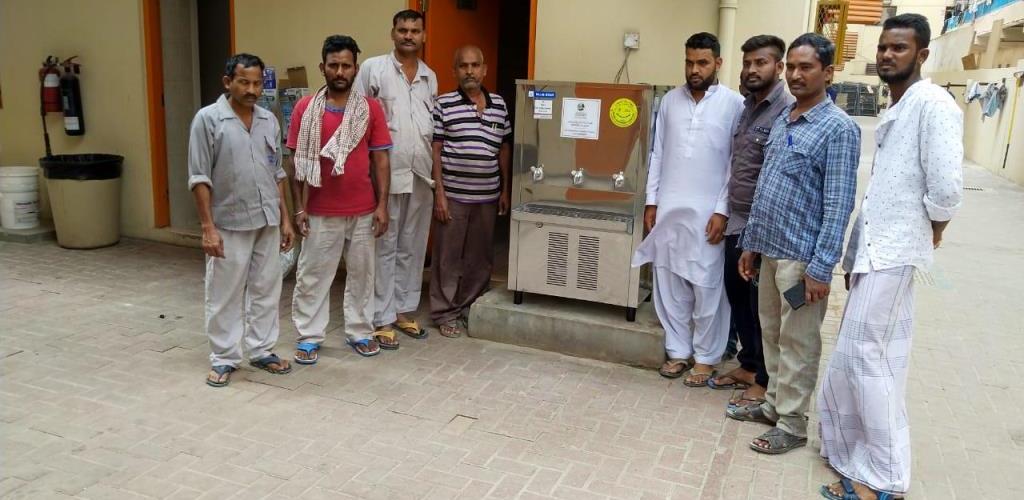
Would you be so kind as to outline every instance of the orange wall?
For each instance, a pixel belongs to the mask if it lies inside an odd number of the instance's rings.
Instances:
[[[463,45],[472,44],[478,45],[484,53],[485,60],[488,64],[488,73],[483,83],[490,91],[495,92],[497,87],[497,67],[499,16],[501,0],[478,0],[476,10],[461,10],[456,8],[456,0],[431,0],[427,11],[427,35],[425,61],[437,74],[440,94],[451,91],[458,87],[452,71],[455,50]]]

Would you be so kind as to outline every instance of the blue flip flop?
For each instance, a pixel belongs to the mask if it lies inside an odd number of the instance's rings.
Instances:
[[[211,380],[208,375],[206,380],[206,384],[212,387],[222,387],[227,386],[230,382],[230,374],[236,370],[235,367],[228,365],[218,365],[212,367],[211,370],[218,375],[218,377],[228,374],[229,376],[222,381],[217,381]]]
[[[294,360],[297,364],[309,365],[317,364],[318,359],[318,351],[320,348],[320,344],[307,342],[301,342],[296,344],[296,351],[301,351],[307,355],[307,359],[301,359],[295,355]]]
[[[361,356],[366,357],[370,357],[378,355],[380,352],[380,347],[378,346],[377,350],[368,352],[363,352],[358,349],[359,346],[368,346],[372,341],[369,339],[360,339],[362,340],[353,341],[349,340],[346,342],[355,352]]]
[[[839,480],[844,489],[844,494],[841,496],[836,495],[829,489],[829,485],[823,485],[820,490],[822,496],[831,500],[862,500],[855,492],[852,482],[848,479],[844,477]],[[896,500],[899,498],[889,493],[871,490],[875,494],[878,500]]]

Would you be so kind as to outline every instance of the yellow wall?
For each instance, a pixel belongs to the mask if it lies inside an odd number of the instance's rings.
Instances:
[[[1003,108],[995,116],[982,120],[981,107],[978,101],[965,105],[963,101],[964,87],[950,88],[964,112],[964,146],[966,158],[992,171],[1019,184],[1024,184],[1024,102],[1016,95],[1013,74],[1024,67],[1024,52],[1013,44],[1002,43],[993,64],[1010,67],[996,68],[991,67],[974,70],[964,70],[960,59],[969,53],[979,54],[985,50],[976,35],[989,32],[996,20],[1002,20],[1008,24],[1024,18],[1024,3],[1018,2],[947,33],[932,41],[930,57],[924,68],[924,73],[935,83],[942,85],[948,83],[962,85],[969,80],[984,82],[1006,82],[1008,86],[1008,96]]]
[[[391,20],[395,13],[408,7],[408,2],[404,0],[308,0],[285,2],[278,0],[235,0],[236,51],[253,53],[278,70],[279,79],[285,77],[284,68],[305,65],[310,87],[318,87],[324,83],[318,69],[321,58],[320,52],[324,38],[332,34],[345,34],[355,38],[361,50],[360,60],[385,53],[394,47],[390,38]]]
[[[612,82],[624,56],[623,36],[626,31],[640,31],[640,49],[630,56],[629,67],[632,82],[678,85],[683,79],[684,42],[689,36],[700,31],[715,33],[718,29],[719,0],[538,0],[535,73],[537,79]],[[778,35],[788,43],[805,31],[805,5],[795,0],[739,0],[733,45],[735,52],[722,56],[732,58],[731,74],[721,77],[732,86],[737,82],[741,64],[739,46],[750,36],[766,33]]]
[[[982,82],[1000,81],[1005,77],[1008,87],[1008,98],[1001,111],[992,117],[982,120],[981,107],[978,100],[966,105],[963,100],[964,88],[951,88],[958,104],[964,111],[964,134],[965,158],[1019,184],[1024,184],[1024,95],[1018,96],[1015,103],[1012,73],[1017,70],[1013,68],[1005,68],[928,74],[934,83],[942,85],[946,83],[963,84],[969,79]],[[1005,168],[1003,162],[1010,131],[1010,122],[1015,104],[1016,114],[1009,151]]]
[[[86,134],[80,138],[63,135],[61,115],[51,113],[48,119],[54,153],[113,153],[125,156],[122,183],[121,232],[125,236],[188,244],[195,242],[166,230],[154,228],[150,155],[145,84],[146,79],[141,4],[140,0],[105,0],[101,2],[71,2],[64,0],[5,0],[0,3],[0,47],[4,47],[0,63],[0,86],[4,96],[0,117],[0,165],[35,165],[44,152],[38,112],[38,67],[46,55],[80,55]],[[253,52],[279,68],[306,64],[312,86],[320,81],[316,65],[324,36],[338,32],[350,34],[359,41],[365,57],[382,53],[391,47],[389,33],[391,15],[409,5],[404,0],[348,1],[307,0],[287,3],[267,0],[235,0],[236,50]],[[44,217],[49,215],[44,187],[42,195]]]
[[[740,49],[742,43],[752,36],[763,34],[770,34],[778,36],[784,40],[787,45],[800,35],[809,31],[807,25],[808,21],[809,7],[808,3],[796,0],[739,0],[739,7],[736,18],[736,24],[734,44],[735,52],[732,56],[735,62],[732,66],[732,75],[728,78],[733,87],[738,83],[742,56]]]
[[[0,46],[4,49],[0,62],[0,84],[3,90],[4,106],[0,111],[0,165],[35,165],[44,152],[38,104],[39,83],[36,71],[45,57],[51,54],[63,57],[78,55],[82,66],[81,83],[86,131],[85,136],[69,137],[63,133],[62,114],[49,113],[48,122],[54,153],[114,153],[125,157],[121,203],[121,232],[126,236],[167,240],[153,226],[147,115],[144,83],[146,78],[142,37],[141,6],[139,0],[105,0],[101,2],[70,2],[62,0],[4,0],[0,5]]]

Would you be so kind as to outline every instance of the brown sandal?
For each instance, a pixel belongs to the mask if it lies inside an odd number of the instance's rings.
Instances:
[[[673,379],[681,377],[686,372],[693,366],[693,362],[688,359],[671,358],[666,360],[659,370],[659,374],[664,377]]]

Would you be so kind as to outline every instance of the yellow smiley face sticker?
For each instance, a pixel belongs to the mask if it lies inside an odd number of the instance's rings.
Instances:
[[[609,118],[613,124],[621,128],[625,128],[630,126],[635,122],[638,117],[638,109],[636,104],[631,100],[627,98],[619,98],[612,103],[609,110]]]

